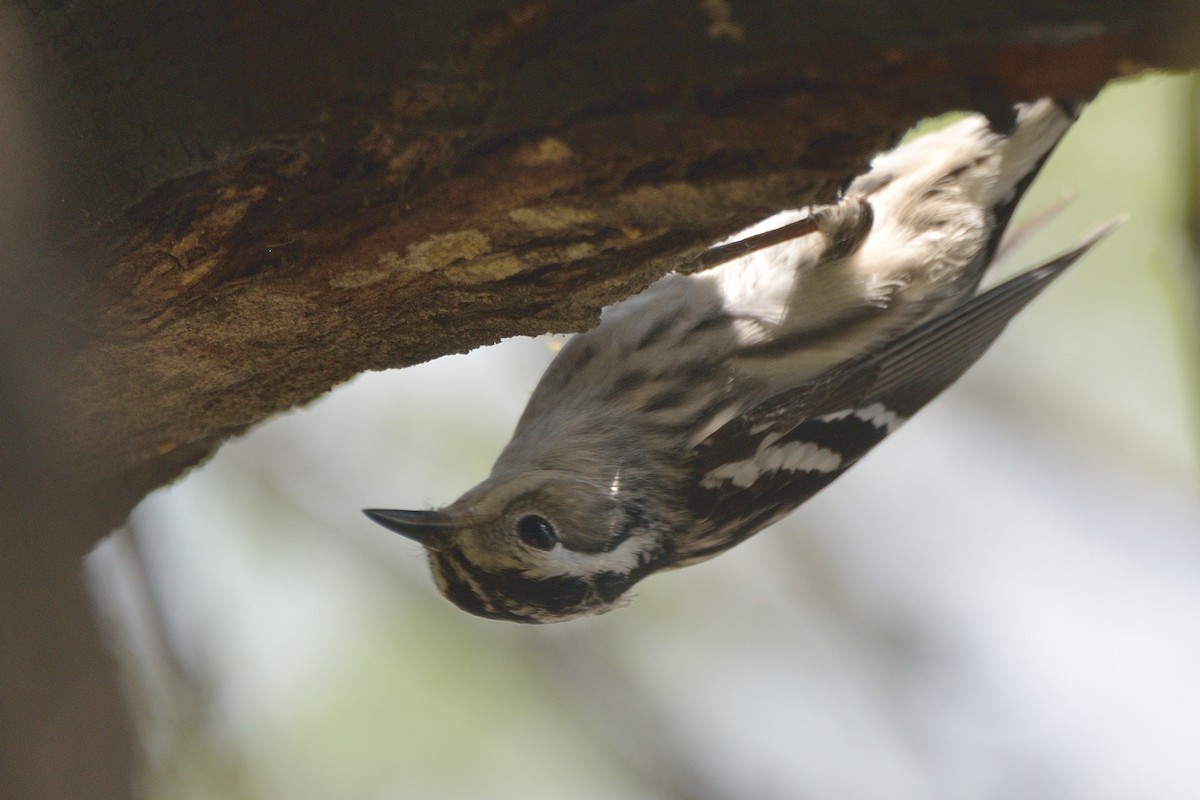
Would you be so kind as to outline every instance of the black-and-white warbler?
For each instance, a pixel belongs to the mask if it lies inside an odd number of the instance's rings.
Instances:
[[[490,618],[544,623],[610,610],[633,584],[657,570],[696,563],[720,553],[784,516],[840,475],[977,361],[1013,316],[1112,227],[1101,228],[1066,254],[977,296],[979,281],[994,258],[1016,202],[1073,118],[1061,104],[1045,100],[1017,107],[1010,130],[997,133],[981,115],[969,117],[879,155],[836,204],[780,214],[739,235],[744,237],[808,217],[817,230],[695,274],[668,274],[640,295],[606,309],[599,326],[569,340],[547,369],[489,478],[440,511],[367,510],[369,518],[426,546],[441,593],[466,611]]]

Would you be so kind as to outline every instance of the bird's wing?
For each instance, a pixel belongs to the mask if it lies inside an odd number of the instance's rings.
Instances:
[[[703,521],[679,544],[684,564],[714,556],[782,517],[841,475],[901,424],[960,377],[991,346],[1009,321],[1123,219],[1117,219],[1091,232],[1067,253],[1013,278],[898,337],[872,353],[842,365],[809,382],[773,396],[719,428],[696,446],[691,455],[689,502],[693,518]]]

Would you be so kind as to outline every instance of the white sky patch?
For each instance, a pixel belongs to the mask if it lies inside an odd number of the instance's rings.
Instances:
[[[707,488],[717,488],[722,481],[728,480],[738,487],[749,487],[763,476],[783,470],[790,472],[816,472],[831,473],[840,468],[843,460],[840,454],[809,442],[790,442],[783,445],[763,448],[749,459],[725,464],[711,471],[702,479],[701,484]]]

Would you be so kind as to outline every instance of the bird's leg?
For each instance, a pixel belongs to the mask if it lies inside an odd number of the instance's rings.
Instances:
[[[680,274],[694,274],[756,251],[817,232],[824,234],[829,241],[829,246],[834,257],[847,255],[857,249],[870,231],[873,219],[873,212],[867,200],[860,196],[853,196],[834,204],[808,207],[809,216],[774,229],[729,243],[712,247],[685,261],[673,270]]]
[[[774,246],[819,231],[816,223],[810,216],[768,231],[743,238],[726,244],[710,247],[676,267],[674,271],[681,274],[694,274],[768,247]]]

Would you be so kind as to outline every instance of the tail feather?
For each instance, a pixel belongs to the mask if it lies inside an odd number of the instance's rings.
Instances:
[[[1018,107],[1016,128],[1005,138],[1001,148],[1002,164],[997,181],[985,203],[990,209],[994,222],[991,236],[985,249],[986,263],[990,264],[997,254],[1003,238],[1017,206],[1051,154],[1076,117],[1076,113],[1070,113],[1058,102],[1048,97]]]
[[[873,399],[890,399],[889,406],[911,414],[953,383],[992,345],[1011,319],[1092,247],[1126,220],[1121,215],[1091,231],[1066,253],[1040,266],[1027,271],[979,295],[950,312],[901,337],[864,362],[864,368],[877,370],[868,395]]]

